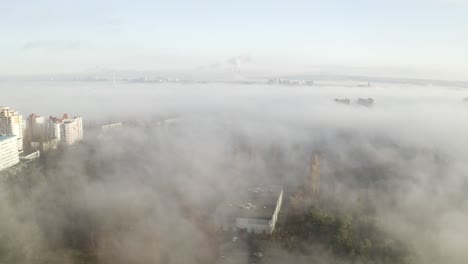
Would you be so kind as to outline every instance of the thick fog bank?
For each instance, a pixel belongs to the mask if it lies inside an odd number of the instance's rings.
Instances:
[[[379,223],[390,234],[406,243],[419,263],[467,263],[468,239],[464,236],[468,231],[468,137],[467,104],[462,101],[468,91],[441,87],[380,85],[372,87],[286,87],[259,85],[196,84],[118,85],[114,90],[106,84],[69,83],[14,83],[0,103],[16,109],[26,115],[32,112],[44,115],[66,113],[81,115],[88,124],[102,124],[108,120],[124,121],[123,129],[102,133],[98,129],[85,131],[85,141],[73,147],[48,155],[40,168],[3,181],[0,190],[0,260],[18,263],[75,262],[76,254],[90,254],[98,263],[211,263],[219,258],[210,218],[230,194],[261,184],[282,185],[291,192],[308,182],[311,155],[319,153],[323,196],[334,199],[339,210],[352,210],[369,203]],[[285,250],[278,262],[294,259],[299,262],[320,258],[320,253],[313,257],[295,256]],[[375,99],[373,107],[360,106],[353,101],[359,97]],[[334,103],[333,98],[350,98],[352,103],[348,105]],[[166,117],[178,117],[174,123],[160,123]]]

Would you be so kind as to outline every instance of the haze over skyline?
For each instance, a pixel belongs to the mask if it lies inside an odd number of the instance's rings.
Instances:
[[[166,71],[188,72],[193,71],[231,71],[233,60],[241,63],[243,73],[260,74],[322,73],[372,75],[437,79],[467,80],[468,62],[468,2],[443,0],[379,1],[296,1],[288,3],[281,1],[173,1],[169,2],[153,1],[45,1],[0,1],[0,33],[2,37],[0,44],[0,76],[78,73],[100,69]]]
[[[468,141],[468,99],[468,0],[281,0],[193,1],[107,0],[0,0],[0,264],[305,264],[318,263],[345,264],[468,264]]]

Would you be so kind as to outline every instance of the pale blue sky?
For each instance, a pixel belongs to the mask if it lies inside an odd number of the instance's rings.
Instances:
[[[0,75],[21,74],[34,74],[84,71],[98,67],[105,68],[151,70],[174,70],[189,71],[202,66],[215,64],[222,65],[235,56],[246,56],[251,58],[242,65],[244,71],[267,72],[292,72],[329,71],[352,72],[359,68],[362,73],[388,75],[415,75],[429,78],[468,79],[468,0],[404,0],[381,1],[376,0],[284,1],[265,0],[211,1],[115,1],[82,0],[78,1],[56,0],[0,0]]]

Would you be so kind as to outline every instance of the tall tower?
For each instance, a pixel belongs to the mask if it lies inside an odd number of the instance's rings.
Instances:
[[[314,154],[311,161],[310,174],[311,180],[311,184],[312,198],[317,199],[319,195],[320,187],[320,181],[319,162],[319,158],[318,154]]]

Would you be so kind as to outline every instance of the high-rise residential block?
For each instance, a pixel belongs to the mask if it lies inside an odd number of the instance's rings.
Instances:
[[[19,161],[19,155],[17,145],[17,137],[14,135],[0,135],[0,171],[15,165],[20,162]]]
[[[17,111],[13,110],[8,107],[0,107],[0,134],[13,135],[16,137],[17,150],[22,151],[23,149],[23,119],[21,115]]]

